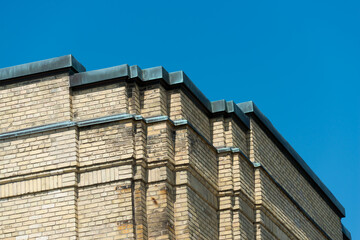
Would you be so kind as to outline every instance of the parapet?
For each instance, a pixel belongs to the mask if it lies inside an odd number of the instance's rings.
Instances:
[[[26,76],[54,71],[65,69],[71,69],[75,72],[82,72],[86,71],[85,67],[78,62],[72,55],[68,55],[49,59],[30,63],[0,69],[0,82],[6,80],[13,79]]]

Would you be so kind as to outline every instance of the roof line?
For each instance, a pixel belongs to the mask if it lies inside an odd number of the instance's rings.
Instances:
[[[351,240],[352,239],[350,231],[342,224],[341,223],[342,228],[342,232],[345,237],[349,240]]]
[[[71,55],[66,55],[59,57],[53,58],[40,61],[28,63],[14,66],[0,69],[0,82],[4,80],[26,76],[45,72],[57,70],[67,68],[71,68],[77,72],[81,72],[86,71],[85,67],[79,62]]]

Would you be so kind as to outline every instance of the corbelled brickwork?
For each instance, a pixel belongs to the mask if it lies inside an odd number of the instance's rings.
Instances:
[[[161,67],[141,70],[138,66],[123,65],[111,68],[87,72],[77,60],[70,55],[43,61],[21,65],[0,70],[0,239],[208,239],[351,239],[350,234],[341,223],[341,218],[345,216],[344,208],[252,102],[240,103],[221,101],[211,102],[203,95],[183,72],[168,73]]]

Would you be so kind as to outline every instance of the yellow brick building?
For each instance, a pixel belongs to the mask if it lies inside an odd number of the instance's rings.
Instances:
[[[0,239],[165,239],[351,239],[350,234],[341,223],[341,218],[345,217],[345,209],[260,111],[253,102],[236,103],[223,100],[210,102],[183,72],[168,73],[163,67],[157,67],[143,70],[136,66],[124,65],[88,72],[72,55],[0,69]]]

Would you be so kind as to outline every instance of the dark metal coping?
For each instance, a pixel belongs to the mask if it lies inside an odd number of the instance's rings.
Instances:
[[[86,127],[101,124],[124,120],[133,119],[137,121],[144,121],[149,124],[164,121],[170,121],[174,126],[187,125],[191,126],[197,132],[196,128],[186,120],[179,120],[173,121],[167,116],[160,116],[145,118],[140,115],[124,113],[119,114],[80,121],[66,121],[55,123],[48,124],[24,129],[16,130],[0,134],[0,140],[23,136],[33,134],[49,131],[67,128],[76,126],[79,127]],[[206,138],[201,135],[204,139]]]
[[[341,217],[345,217],[345,209],[336,198],[325,185],[317,176],[300,156],[285,139],[276,129],[272,124],[268,118],[264,115],[252,101],[237,104],[244,113],[253,113],[266,127],[290,154],[296,161],[306,173],[310,177],[326,196],[334,205],[340,213]]]
[[[78,121],[66,121],[50,124],[43,125],[19,130],[17,130],[0,134],[0,140],[12,138],[22,136],[50,131],[55,130],[67,128],[76,126],[79,127],[85,127],[90,126],[117,121],[131,119],[139,120],[143,120],[148,123],[149,119],[144,119],[141,115],[137,115],[124,113],[122,114],[118,114],[110,116],[102,117],[88,120]],[[151,119],[149,121],[156,122],[155,120]],[[156,121],[162,121],[162,118]]]
[[[342,231],[343,235],[347,238],[345,239],[351,240],[352,239],[351,234],[346,227],[342,224]]]
[[[104,69],[97,70],[86,72],[78,73],[71,76],[70,87],[75,87],[83,85],[95,83],[108,80],[126,77],[130,76],[129,75],[129,69],[128,65],[124,64],[126,65],[122,65]]]
[[[69,121],[63,121],[65,122],[61,122],[50,124],[34,127],[27,128],[25,129],[17,130],[0,134],[0,140],[16,137],[32,134],[44,132],[53,130],[65,128],[75,126],[76,124],[75,122]]]
[[[190,91],[210,113],[234,113],[248,129],[250,125],[249,119],[233,101],[219,100],[221,101],[210,102],[206,97],[187,76],[183,71],[180,71],[169,73],[161,66],[142,70],[136,65],[132,66],[124,65],[97,70],[86,72],[78,73],[71,76],[70,87],[76,87],[117,79],[124,79],[128,78],[131,79],[136,78],[143,82],[147,82],[161,79],[169,86],[184,84]]]
[[[86,71],[85,67],[78,62],[72,55],[68,55],[35,62],[14,66],[0,69],[0,81],[35,74],[40,73],[57,70],[67,68],[71,68],[77,72],[81,72]]]

